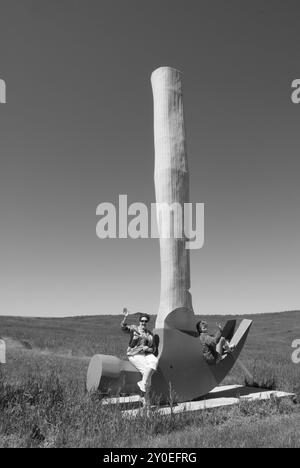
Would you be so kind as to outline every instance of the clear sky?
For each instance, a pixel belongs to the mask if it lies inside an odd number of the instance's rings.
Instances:
[[[121,313],[122,307],[156,313],[159,299],[159,249],[157,240],[100,240],[96,235],[96,207],[101,201],[116,202],[119,194],[128,194],[128,202],[154,202],[153,107],[150,74],[158,66],[172,66],[184,72],[184,99],[192,202],[205,203],[205,243],[202,249],[191,252],[191,289],[195,313],[255,313],[299,309],[300,234],[300,159],[299,150],[300,106],[291,103],[291,81],[300,77],[300,1],[258,0],[125,0],[0,0],[0,77],[7,83],[7,103],[0,106],[0,314],[54,316]]]

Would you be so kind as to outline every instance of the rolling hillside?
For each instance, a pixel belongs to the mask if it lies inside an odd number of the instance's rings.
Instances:
[[[91,398],[85,390],[85,379],[90,356],[96,353],[113,354],[124,358],[129,337],[120,331],[121,316],[94,316],[66,318],[28,318],[0,316],[0,336],[5,339],[7,346],[7,365],[0,367],[0,447],[108,447],[153,446],[157,447],[268,446],[298,446],[300,438],[300,405],[289,402],[269,402],[251,405],[240,404],[236,409],[221,409],[212,412],[161,419],[154,414],[148,418],[142,417],[129,424],[118,408],[111,409],[103,407],[99,399]],[[254,321],[245,347],[237,363],[223,383],[247,383],[267,388],[276,388],[296,393],[295,403],[300,402],[300,365],[292,362],[292,342],[300,337],[300,311],[246,316]],[[203,317],[213,331],[216,322],[225,322],[228,317],[220,316]],[[149,326],[154,327],[154,316]],[[133,315],[129,320],[137,321]],[[145,423],[148,429],[145,435]]]

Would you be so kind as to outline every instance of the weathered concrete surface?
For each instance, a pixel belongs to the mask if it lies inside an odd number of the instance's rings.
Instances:
[[[202,348],[199,337],[193,337],[179,330],[167,329],[156,330],[160,338],[160,348],[159,367],[158,372],[153,375],[152,382],[153,391],[164,400],[169,399],[171,389],[174,398],[177,402],[191,400],[197,398],[208,393],[214,388],[219,385],[234,365],[238,358],[246,340],[252,321],[244,319],[241,323],[230,342],[236,346],[234,351],[230,354],[226,356],[216,365],[210,365],[203,359]]]
[[[166,402],[172,393],[177,402],[195,399],[206,394],[220,383],[235,363],[243,347],[252,322],[244,319],[233,336],[235,325],[231,320],[225,328],[225,335],[236,347],[233,353],[223,358],[221,362],[213,366],[207,364],[203,358],[200,340],[195,334],[195,326],[198,319],[194,314],[190,289],[190,260],[189,251],[186,247],[186,238],[183,231],[184,221],[182,217],[184,210],[184,204],[189,202],[189,179],[184,120],[182,72],[170,67],[161,67],[153,72],[151,79],[153,93],[154,111],[155,168],[154,173],[156,200],[158,207],[158,221],[161,269],[161,280],[160,303],[154,332],[159,339],[159,370],[153,375],[151,389],[155,397],[159,397]],[[112,356],[96,355],[91,361],[88,372],[87,385],[88,390],[99,389],[102,393],[114,395],[135,393],[137,389],[136,383],[141,376],[129,362],[120,360]],[[173,215],[164,209],[173,206]]]
[[[186,247],[186,238],[182,230],[185,221],[178,216],[173,219],[166,215],[158,217],[161,269],[161,282],[160,303],[156,323],[155,333],[159,336],[159,368],[152,378],[152,391],[166,400],[172,391],[177,401],[189,400],[205,394],[221,382],[236,362],[249,331],[252,321],[244,320],[231,341],[236,345],[236,350],[214,366],[208,365],[203,358],[199,337],[192,335],[195,330],[196,318],[194,314],[190,289],[190,264],[189,251]],[[183,77],[181,71],[168,67],[161,67],[153,72],[151,77],[154,105],[155,176],[156,201],[158,205],[181,206],[181,213],[184,213],[184,204],[189,202],[189,179],[183,105]],[[234,325],[227,331],[229,340],[234,332]],[[172,233],[173,226],[173,236],[166,238],[165,233]],[[178,235],[181,228],[181,235],[178,239],[174,234]]]
[[[159,408],[155,408],[155,412],[164,415],[192,412],[235,405],[245,400],[252,401],[267,400],[273,398],[279,399],[286,398],[293,398],[295,394],[279,391],[271,391],[263,389],[239,386],[240,385],[233,385],[231,386],[217,387],[210,392],[207,397],[198,401],[184,402],[177,404],[171,408],[167,406]],[[140,408],[126,409],[122,412],[125,417],[134,417],[142,411],[146,411],[141,406]],[[124,399],[123,403],[132,403]],[[111,402],[111,404],[120,403],[116,400],[115,402]],[[137,402],[139,397],[135,397],[135,401]],[[108,400],[106,404],[110,404]],[[148,411],[151,412],[151,407]]]
[[[161,285],[160,302],[156,323],[156,329],[167,327],[186,328],[193,326],[191,320],[193,313],[192,301],[190,293],[190,257],[189,250],[185,248],[186,238],[183,231],[183,219],[179,212],[184,213],[184,204],[189,202],[189,177],[186,144],[183,103],[183,92],[182,73],[174,68],[162,67],[152,73],[151,80],[153,93],[154,113],[155,168],[154,172],[156,203],[176,207],[178,203],[180,207],[172,218],[165,213],[160,217],[158,212],[158,226],[160,237]],[[172,316],[172,323],[165,324],[170,312],[179,311]],[[165,233],[171,233],[170,238],[166,238]],[[174,237],[181,234],[180,238]]]

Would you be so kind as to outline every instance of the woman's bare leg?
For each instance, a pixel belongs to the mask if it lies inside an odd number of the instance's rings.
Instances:
[[[216,347],[216,351],[222,356],[225,353],[232,351],[234,348],[234,346],[231,347],[229,342],[223,337],[222,336],[219,342]]]
[[[226,340],[224,337],[221,337],[221,338],[217,345],[216,346],[216,351],[221,355],[223,355],[223,353],[225,349],[227,341]]]

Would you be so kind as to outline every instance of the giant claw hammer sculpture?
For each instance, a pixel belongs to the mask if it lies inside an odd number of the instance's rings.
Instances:
[[[180,219],[164,215],[165,211],[160,211],[161,216],[158,223],[160,239],[161,279],[161,287],[160,304],[154,332],[159,339],[159,367],[152,379],[152,392],[163,400],[167,400],[172,390],[178,401],[191,400],[206,394],[221,382],[234,365],[243,347],[252,322],[244,319],[234,334],[235,320],[227,322],[223,334],[235,347],[234,352],[226,356],[217,365],[208,365],[203,358],[199,337],[195,336],[195,325],[199,318],[194,315],[190,291],[190,274],[189,251],[186,247],[186,236],[165,238],[164,233],[172,231],[171,222],[175,232],[177,222],[183,223]],[[169,67],[161,67],[153,72],[151,79],[154,102],[155,170],[155,188],[157,205],[166,203],[171,207],[175,202],[179,204],[184,213],[184,204],[189,202],[189,181],[183,109],[182,75],[180,71]],[[113,356],[95,355],[90,361],[87,377],[87,387],[89,391],[98,390],[104,394],[116,395],[136,393],[138,389],[136,384],[141,376],[129,361],[123,361]]]

